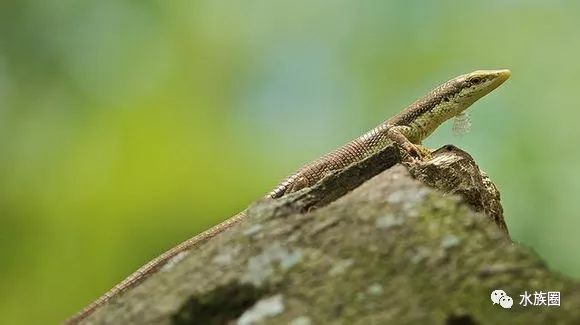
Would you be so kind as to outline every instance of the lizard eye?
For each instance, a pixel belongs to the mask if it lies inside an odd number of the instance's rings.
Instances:
[[[471,79],[471,82],[476,84],[481,82],[482,79],[479,77],[475,77]]]

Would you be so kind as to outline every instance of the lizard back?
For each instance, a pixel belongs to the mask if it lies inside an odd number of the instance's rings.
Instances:
[[[278,198],[286,194],[294,192],[313,185],[329,173],[346,167],[351,164],[361,160],[375,153],[392,141],[387,136],[388,125],[389,119],[378,126],[367,132],[361,136],[352,140],[339,148],[326,154],[319,158],[303,166],[281,182],[265,197],[270,198]]]

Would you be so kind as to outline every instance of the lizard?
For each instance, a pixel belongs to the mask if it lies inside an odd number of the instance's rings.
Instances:
[[[491,92],[507,80],[512,75],[509,69],[500,69],[496,70],[479,70],[458,76],[445,82],[408,106],[398,114],[388,119],[369,131],[342,146],[303,166],[280,183],[265,198],[275,199],[313,185],[330,172],[342,169],[375,153],[394,141],[413,160],[422,160],[428,153],[420,145],[438,126],[447,120],[460,115],[477,100]],[[67,324],[76,324],[90,315],[98,308],[113,298],[136,286],[153,274],[175,257],[199,246],[208,240],[243,220],[246,216],[246,209],[219,224],[183,242],[150,261],[68,320]]]

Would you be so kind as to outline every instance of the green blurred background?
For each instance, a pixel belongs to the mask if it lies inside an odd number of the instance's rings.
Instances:
[[[580,218],[580,151],[578,147],[580,135],[580,3],[572,1],[537,0],[437,1],[238,1],[24,0],[0,2],[0,313],[5,324],[54,323],[66,318],[163,250],[234,214],[265,193],[291,171],[383,121],[442,81],[479,68],[510,68],[514,75],[505,85],[472,107],[472,133],[455,138],[447,125],[426,142],[432,148],[451,142],[469,151],[501,190],[508,226],[514,239],[534,248],[556,271],[580,278]]]

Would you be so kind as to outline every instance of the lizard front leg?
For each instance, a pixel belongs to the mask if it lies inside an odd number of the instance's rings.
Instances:
[[[387,132],[387,137],[396,143],[406,152],[411,156],[411,160],[422,160],[426,157],[430,156],[429,150],[417,144],[412,143],[402,132],[410,128],[407,126],[389,126]]]

